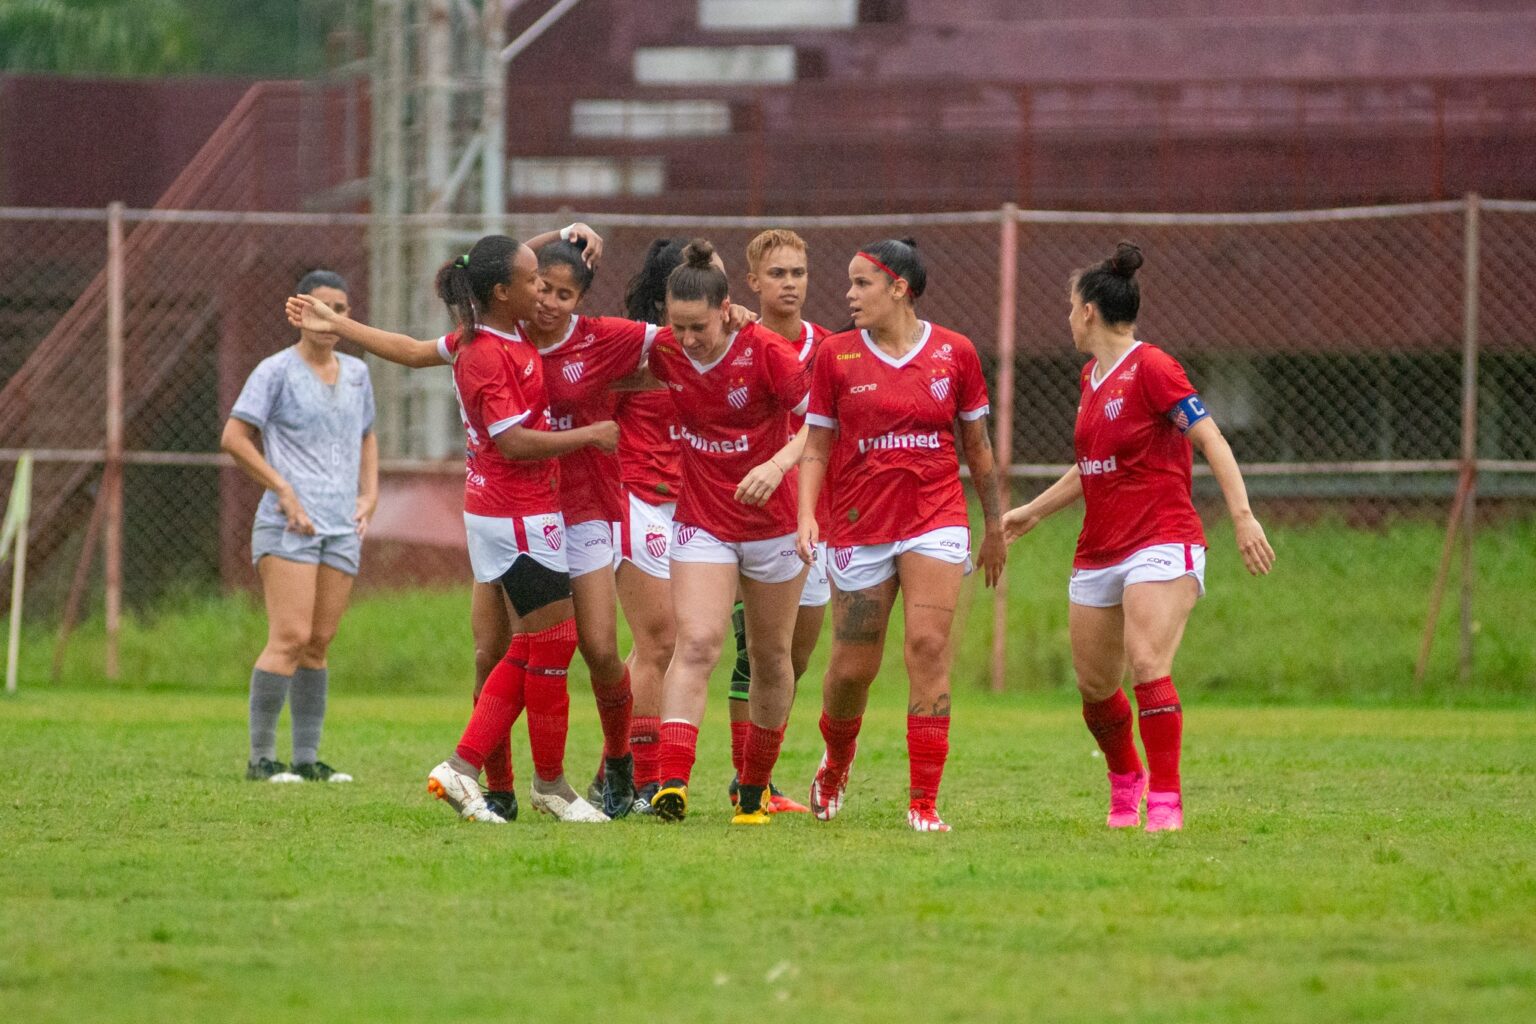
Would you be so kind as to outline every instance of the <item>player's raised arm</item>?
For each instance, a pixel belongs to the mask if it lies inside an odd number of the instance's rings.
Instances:
[[[421,340],[371,327],[335,311],[312,296],[300,294],[289,297],[284,305],[289,324],[304,330],[332,333],[359,346],[371,354],[391,362],[414,368],[444,365],[448,363],[436,340]]]

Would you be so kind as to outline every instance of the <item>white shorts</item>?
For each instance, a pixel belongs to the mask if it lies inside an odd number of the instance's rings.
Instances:
[[[818,543],[815,560],[809,568],[799,603],[800,607],[825,607],[830,601],[830,584],[827,572],[827,549],[825,543]]]
[[[669,554],[676,503],[653,505],[626,491],[628,510],[627,520],[621,522],[618,549],[618,560],[630,562],[646,574],[662,579],[670,579],[670,565]]]
[[[1162,544],[1140,549],[1116,565],[1098,569],[1073,569],[1069,585],[1069,599],[1071,603],[1091,607],[1113,607],[1121,604],[1125,587],[1137,583],[1171,581],[1187,575],[1196,578],[1199,597],[1205,594],[1204,578],[1206,550],[1203,546],[1183,544]]]
[[[618,563],[615,539],[620,531],[620,523],[601,520],[590,520],[568,526],[567,534],[569,573],[573,579],[603,568],[616,568]]]
[[[519,555],[527,555],[554,572],[568,573],[567,537],[562,515],[558,512],[522,517],[488,517],[465,512],[464,517],[470,561],[476,582],[486,583],[499,581]]]
[[[796,538],[794,534],[762,540],[738,542],[723,541],[701,527],[688,524],[675,523],[670,557],[674,562],[736,565],[741,575],[757,582],[773,584],[792,580],[805,568],[796,551]]]
[[[895,576],[897,557],[911,551],[953,564],[963,564],[967,575],[973,570],[970,558],[970,530],[966,527],[953,526],[938,528],[912,538],[885,544],[828,548],[827,573],[840,592],[854,592],[876,586]]]

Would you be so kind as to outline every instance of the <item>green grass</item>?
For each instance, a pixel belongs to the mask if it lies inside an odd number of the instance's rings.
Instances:
[[[1530,840],[1536,713],[1526,710],[1211,707],[1189,700],[1185,773],[1190,828],[1180,835],[1110,834],[1103,827],[1104,771],[1071,701],[1052,695],[962,698],[942,805],[955,833],[920,837],[903,828],[905,769],[900,688],[884,686],[868,718],[847,811],[834,824],[784,818],[765,830],[729,833],[723,808],[728,759],[720,701],[704,730],[693,817],[679,827],[642,819],[580,828],[533,817],[501,829],[460,824],[423,792],[424,775],[458,733],[466,708],[461,677],[449,693],[362,695],[336,688],[325,755],[360,776],[351,788],[242,783],[244,703],[235,693],[33,688],[0,705],[0,770],[10,789],[0,816],[0,1016],[9,1021],[898,1021],[1528,1021],[1536,1018],[1536,851]],[[777,777],[801,794],[818,752],[814,700],[800,701]],[[576,698],[571,744],[573,772],[596,758],[598,731],[590,700]],[[528,771],[521,728],[517,764]]]
[[[1531,580],[1536,578],[1536,519],[1482,529],[1478,539],[1477,652],[1475,679],[1465,684],[1457,678],[1458,618],[1454,580],[1441,619],[1428,680],[1421,691],[1411,678],[1443,536],[1439,525],[1405,520],[1371,532],[1334,523],[1270,528],[1279,559],[1274,575],[1259,581],[1244,574],[1224,519],[1212,525],[1207,597],[1196,609],[1176,666],[1179,683],[1205,700],[1374,704],[1418,703],[1480,705],[1522,703],[1536,693],[1536,637],[1531,628]],[[446,591],[364,591],[349,610],[331,657],[348,689],[382,693],[461,692],[471,671],[467,586]],[[244,594],[214,599],[186,599],[128,619],[121,639],[125,686],[231,690],[244,688],[250,663],[263,643],[265,625],[259,604]],[[1078,522],[1064,513],[1010,551],[1009,685],[1020,690],[1072,693],[1065,585]],[[965,596],[955,667],[956,688],[964,691],[986,685],[993,599],[972,579]],[[64,666],[65,684],[100,683],[104,661],[102,625],[96,618],[74,636]],[[46,685],[54,642],[53,633],[36,628],[25,635],[22,653],[23,687]],[[886,664],[885,684],[901,685],[901,661],[893,651]],[[810,686],[819,679],[819,658],[810,672]]]

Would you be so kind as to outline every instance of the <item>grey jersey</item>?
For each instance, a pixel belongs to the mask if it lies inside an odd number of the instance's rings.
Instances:
[[[246,382],[230,415],[260,429],[266,461],[292,486],[319,536],[354,532],[353,517],[358,494],[362,437],[372,429],[375,407],[368,366],[359,359],[338,353],[339,369],[336,385],[325,385],[291,346],[261,362]],[[256,522],[283,526],[286,522],[274,491],[266,491],[257,510]]]

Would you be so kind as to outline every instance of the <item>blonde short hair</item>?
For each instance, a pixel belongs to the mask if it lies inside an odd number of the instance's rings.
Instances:
[[[769,229],[760,233],[749,242],[746,251],[746,256],[749,270],[754,272],[768,253],[779,247],[788,247],[808,254],[808,247],[804,239],[792,230],[784,229]]]

